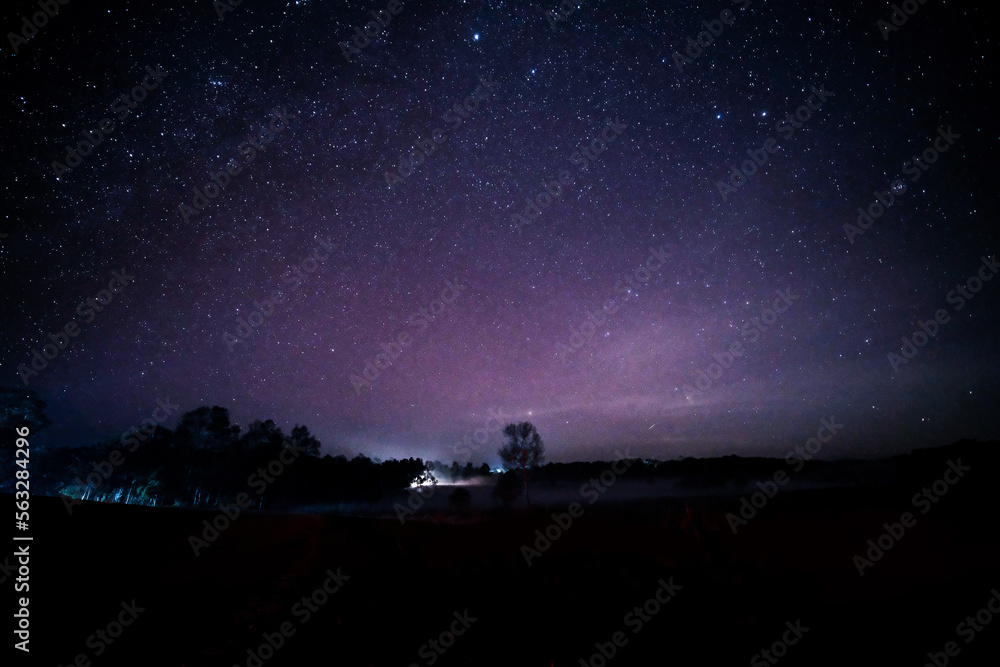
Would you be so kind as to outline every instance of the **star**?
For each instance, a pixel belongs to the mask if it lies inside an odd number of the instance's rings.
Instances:
[[[762,28],[753,3],[730,24],[686,6],[613,16],[580,8],[556,21],[558,1],[526,14],[508,3],[466,3],[453,14],[419,2],[368,8],[294,0],[266,16],[240,7],[196,22],[168,12],[127,12],[53,19],[15,49],[5,189],[13,211],[0,221],[0,264],[15,281],[0,291],[3,324],[5,386],[36,386],[54,424],[38,434],[53,447],[98,441],[143,421],[167,391],[181,412],[207,405],[229,405],[237,425],[271,418],[288,428],[304,422],[324,444],[376,456],[452,460],[455,433],[497,438],[502,428],[488,411],[498,405],[534,405],[528,415],[564,461],[588,455],[612,433],[623,442],[649,442],[650,424],[668,423],[673,455],[785,455],[814,414],[842,416],[852,435],[838,442],[838,456],[869,458],[976,434],[1000,438],[987,398],[996,394],[995,335],[1000,280],[989,282],[955,314],[947,295],[979,271],[995,243],[991,172],[980,163],[993,128],[989,107],[961,102],[990,95],[991,68],[946,44],[989,44],[984,10],[971,8],[961,23],[943,22],[933,44],[918,40],[930,17],[916,16],[886,41],[861,2],[810,16],[779,0],[794,20],[794,41]],[[888,356],[941,308],[954,317],[896,373]],[[649,29],[672,36],[653,48],[618,48]],[[55,100],[45,83],[57,69],[74,85]],[[911,63],[912,77],[881,77],[886,61]],[[91,48],[91,37],[108,31],[121,37],[110,51]],[[511,39],[486,41],[470,24],[502,29]],[[840,40],[847,25],[870,26],[869,35]],[[136,277],[111,295],[112,271]],[[142,35],[175,36],[168,52]]]

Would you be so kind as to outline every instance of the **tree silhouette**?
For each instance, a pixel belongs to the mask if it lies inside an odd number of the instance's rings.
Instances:
[[[297,425],[292,428],[290,439],[294,445],[300,446],[305,448],[305,453],[310,456],[319,457],[321,450],[321,442],[310,433],[308,427],[304,425]]]
[[[228,408],[201,406],[180,416],[176,432],[148,421],[111,438],[103,438],[82,446],[49,448],[32,444],[32,480],[43,493],[90,501],[150,505],[215,506],[233,502],[250,487],[259,506],[284,508],[336,501],[372,501],[393,496],[415,484],[438,483],[422,459],[379,461],[360,454],[349,462],[345,456],[321,456],[321,443],[305,425],[295,425],[287,438],[273,420],[254,420],[241,436],[241,426],[231,423]],[[0,441],[14,442],[16,427],[29,426],[31,437],[49,423],[44,404],[31,390],[0,387]],[[13,466],[15,448],[0,446],[0,471]],[[14,484],[13,476],[0,477],[0,493]],[[282,466],[282,483],[274,485],[276,459]],[[458,493],[458,509],[464,506]],[[295,460],[310,461],[292,465]]]
[[[530,497],[528,490],[527,478],[529,469],[539,466],[544,460],[544,446],[535,426],[529,422],[524,422],[517,424],[508,424],[503,431],[509,441],[497,451],[506,470],[520,470],[528,508],[530,509]]]
[[[32,435],[52,423],[44,412],[46,405],[37,395],[34,390],[28,390],[0,387],[0,432],[6,434],[13,433],[14,428],[28,426]]]
[[[180,417],[176,430],[177,440],[181,446],[192,450],[231,451],[238,438],[240,427],[231,423],[229,409],[217,406],[210,407],[203,406],[185,413]]]
[[[33,390],[0,387],[0,444],[0,469],[8,470],[13,466],[15,458],[14,441],[18,437],[16,428],[28,427],[31,436],[52,423],[44,412],[46,405]],[[12,472],[9,478],[13,485],[14,476]]]
[[[268,456],[281,448],[285,438],[280,428],[270,418],[264,421],[254,420],[248,425],[246,432],[239,437],[240,450],[245,453],[262,456]]]
[[[231,424],[229,409],[217,406],[202,406],[181,415],[175,433],[175,439],[182,458],[186,459],[187,477],[185,481],[187,488],[186,496],[193,499],[192,504],[196,506],[217,503],[223,488],[227,486],[227,479],[236,473],[228,458],[236,453],[240,426]]]

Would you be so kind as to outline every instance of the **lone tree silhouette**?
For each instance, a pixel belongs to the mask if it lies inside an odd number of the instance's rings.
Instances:
[[[535,426],[529,422],[524,422],[517,424],[508,424],[503,431],[509,441],[497,451],[506,470],[520,470],[524,486],[527,505],[530,510],[530,497],[528,493],[527,477],[529,469],[539,466],[544,460],[544,446]]]

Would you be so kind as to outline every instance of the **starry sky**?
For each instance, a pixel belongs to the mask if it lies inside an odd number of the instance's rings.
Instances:
[[[964,438],[997,438],[999,281],[979,283],[959,310],[954,293],[997,252],[997,41],[984,8],[949,0],[927,0],[897,28],[887,2],[839,1],[809,5],[779,0],[648,2],[524,2],[413,0],[189,2],[97,2],[66,4],[28,39],[5,37],[0,64],[4,109],[0,267],[0,384],[37,390],[54,422],[37,444],[76,445],[138,425],[167,397],[182,412],[205,404],[227,406],[238,424],[270,417],[286,430],[305,422],[332,453],[496,462],[502,421],[533,421],[553,462],[613,456],[617,448],[660,459],[731,454],[779,456],[814,435],[824,417],[843,425],[822,457],[879,457]],[[913,357],[894,364],[889,356],[942,308],[947,318]],[[34,376],[24,371],[53,334],[76,322],[78,334]],[[2,9],[3,33],[19,32],[38,6],[19,0]],[[67,154],[108,118],[114,126],[67,171]],[[238,168],[221,189],[206,186],[227,164]],[[857,229],[858,207],[883,214]]]

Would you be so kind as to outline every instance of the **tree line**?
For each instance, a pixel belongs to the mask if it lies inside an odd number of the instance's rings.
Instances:
[[[320,456],[321,444],[304,425],[295,425],[287,435],[271,420],[251,422],[245,430],[232,422],[228,408],[203,406],[182,414],[174,430],[157,425],[134,429],[121,436],[78,447],[33,448],[30,464],[32,492],[86,500],[160,506],[216,506],[246,492],[257,500],[257,507],[272,508],[346,501],[374,501],[431,478],[429,465],[419,458],[379,461],[360,454],[349,460],[344,456]],[[0,388],[0,469],[9,470],[13,463],[14,428],[28,425],[33,435],[50,424],[44,404],[33,391]],[[0,477],[0,489],[7,486],[12,476]],[[455,470],[459,479],[467,470]]]

